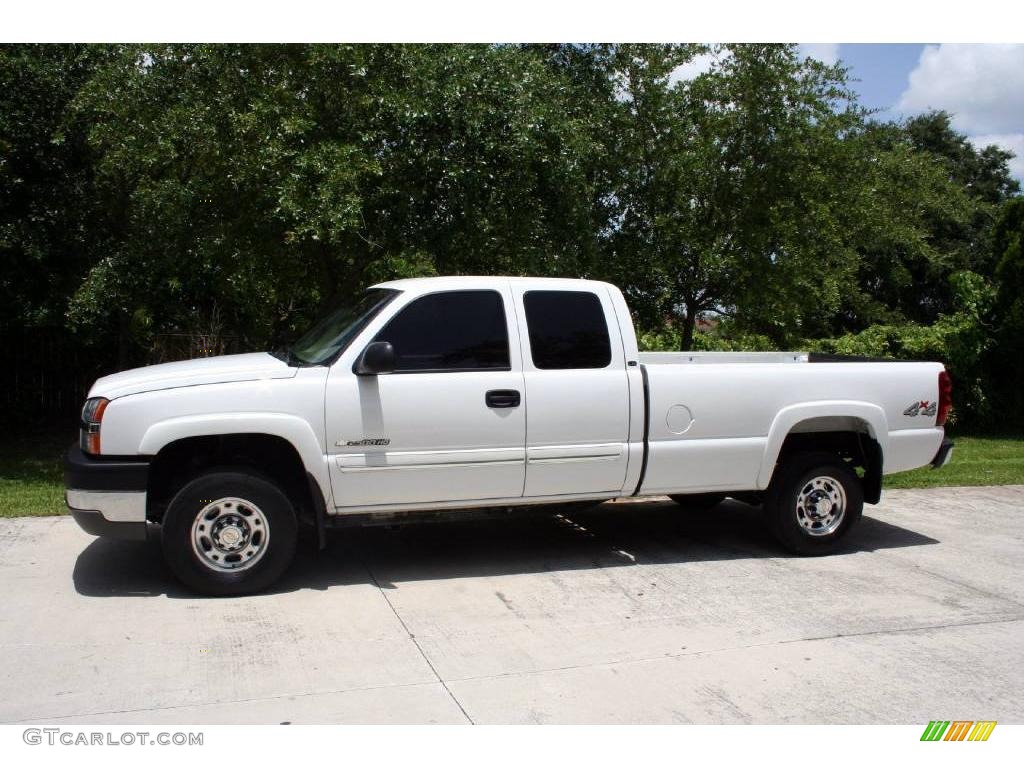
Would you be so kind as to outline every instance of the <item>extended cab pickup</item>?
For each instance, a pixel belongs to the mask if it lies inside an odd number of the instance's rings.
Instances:
[[[288,349],[163,364],[106,376],[94,383],[83,410],[80,441],[68,454],[65,473],[67,503],[80,526],[91,534],[143,539],[158,524],[164,553],[176,576],[194,589],[211,594],[234,594],[263,589],[280,576],[293,558],[299,524],[313,525],[322,544],[328,527],[435,511],[666,494],[687,507],[710,507],[728,495],[761,504],[782,546],[801,555],[831,552],[859,518],[863,503],[879,501],[882,475],[947,461],[951,447],[942,429],[950,406],[950,381],[941,363],[820,360],[803,353],[640,353],[626,302],[616,286],[596,281],[493,277],[443,277],[394,281],[373,287],[356,304],[335,310]]]

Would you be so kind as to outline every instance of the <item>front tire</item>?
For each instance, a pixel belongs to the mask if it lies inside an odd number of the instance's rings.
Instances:
[[[168,506],[162,525],[162,545],[165,559],[175,574],[184,584],[200,593],[215,596],[241,595],[263,590],[275,582],[287,568],[293,559],[297,536],[297,523],[293,506],[278,486],[263,477],[244,470],[210,472],[189,482],[177,493]]]
[[[764,508],[775,537],[789,551],[795,554],[815,556],[828,554],[836,550],[842,540],[861,517],[863,506],[863,491],[859,480],[851,468],[834,455],[823,453],[794,454],[783,463],[766,494]]]

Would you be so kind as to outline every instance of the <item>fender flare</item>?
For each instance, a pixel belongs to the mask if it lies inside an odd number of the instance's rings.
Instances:
[[[802,403],[785,407],[777,413],[769,431],[758,476],[757,486],[760,491],[766,489],[770,482],[784,442],[796,425],[808,419],[826,417],[848,417],[857,419],[867,424],[869,436],[877,442],[884,457],[888,446],[888,428],[886,415],[882,408],[874,404],[861,401],[834,400]]]
[[[197,437],[237,434],[265,434],[281,438],[291,444],[298,454],[307,474],[313,478],[318,486],[327,508],[331,508],[333,502],[327,464],[323,448],[310,425],[302,418],[286,413],[244,413],[230,413],[204,414],[173,418],[157,422],[149,426],[142,437],[139,449],[140,454],[153,456],[166,446],[178,440]]]

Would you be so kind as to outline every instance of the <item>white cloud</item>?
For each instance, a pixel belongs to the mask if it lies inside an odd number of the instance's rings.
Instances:
[[[669,76],[669,84],[674,85],[679,82],[692,80],[699,76],[708,72],[717,64],[722,62],[732,55],[727,49],[721,48],[719,49],[698,55],[689,61],[676,68]]]
[[[1009,161],[1008,165],[1013,176],[1018,179],[1024,180],[1024,133],[1012,133],[1008,134],[989,134],[969,137],[971,142],[978,150],[993,144],[1012,152],[1017,156]]]
[[[917,66],[911,73],[908,85],[896,107],[909,116],[937,108],[951,113],[953,127],[969,136],[971,142],[978,148],[995,144],[1018,155],[1010,163],[1011,172],[1017,179],[1024,179],[1024,44],[942,44],[925,46]]]
[[[918,65],[910,74],[908,86],[896,107],[905,113],[914,114],[933,109],[943,109],[953,114],[953,126],[969,135],[1013,133],[1024,130],[1024,45],[968,44],[927,45],[922,51]]]
[[[816,59],[830,65],[836,64],[839,59],[839,52],[840,44],[836,43],[803,43],[798,45],[799,54],[801,58],[811,58]]]

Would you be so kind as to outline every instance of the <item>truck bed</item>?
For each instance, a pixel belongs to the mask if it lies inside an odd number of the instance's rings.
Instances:
[[[943,438],[943,429],[935,425],[934,410],[914,406],[937,401],[940,363],[888,361],[883,365],[862,359],[817,359],[803,352],[740,353],[692,352],[683,353],[640,353],[639,358],[644,376],[647,407],[647,459],[641,493],[674,493],[683,487],[695,492],[765,489],[771,477],[783,441],[790,431],[861,431],[879,443],[885,474],[925,465],[933,458]]]

